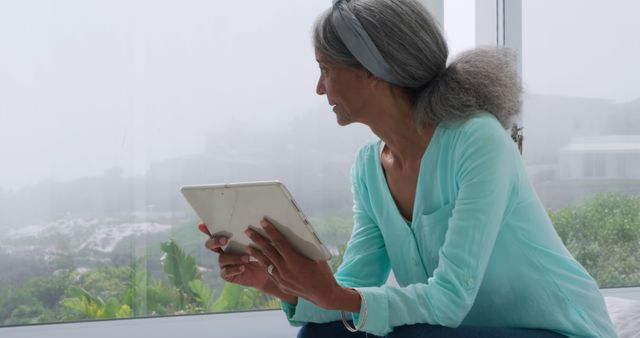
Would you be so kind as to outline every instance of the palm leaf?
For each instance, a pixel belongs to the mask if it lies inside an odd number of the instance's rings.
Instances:
[[[202,309],[206,311],[213,311],[214,298],[215,290],[209,289],[209,287],[200,280],[191,280],[188,285],[191,293],[198,306]]]
[[[213,311],[220,312],[228,311],[237,309],[240,299],[242,295],[243,287],[236,284],[230,283],[225,283],[222,291],[215,303],[213,304],[212,309]]]
[[[163,268],[168,277],[170,283],[182,293],[189,294],[189,290],[188,286],[189,282],[196,279],[200,279],[200,274],[197,268],[195,260],[192,256],[185,253],[176,243],[172,238],[171,240],[161,243],[161,249],[164,253],[162,260]]]

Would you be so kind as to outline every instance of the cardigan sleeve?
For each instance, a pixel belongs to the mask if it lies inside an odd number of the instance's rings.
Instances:
[[[386,282],[390,272],[390,264],[382,234],[378,226],[370,216],[366,197],[367,191],[362,182],[362,152],[367,149],[362,149],[351,170],[352,182],[352,191],[354,200],[353,211],[354,226],[343,257],[343,261],[335,274],[336,282],[345,287],[378,287]],[[308,322],[323,323],[340,320],[340,312],[323,309],[300,297],[296,306],[282,302],[282,306],[290,323],[295,326],[301,326]]]

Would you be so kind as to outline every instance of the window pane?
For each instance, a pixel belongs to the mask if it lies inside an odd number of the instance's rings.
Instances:
[[[476,5],[476,0],[448,0],[444,2],[444,30],[449,49],[449,62],[462,52],[472,49],[478,44],[476,31],[479,25],[481,25],[485,22],[477,22],[476,18],[477,14]]]
[[[309,33],[316,17],[331,4],[325,1],[55,1],[32,0],[0,2],[0,152],[2,159],[0,189],[0,325],[270,308],[278,304],[257,292],[227,286],[218,276],[216,256],[203,248],[205,237],[197,231],[198,220],[178,191],[181,185],[279,179],[286,183],[326,244],[335,251],[348,239],[351,227],[350,167],[357,148],[372,136],[362,125],[339,128],[325,98],[314,94],[318,71]],[[196,269],[183,280],[171,277],[177,270],[166,262]]]
[[[569,249],[603,287],[640,285],[640,160],[640,67],[637,62],[640,57],[640,45],[633,33],[640,30],[640,24],[635,15],[640,9],[640,4],[628,1],[544,1],[522,1],[523,78],[526,91],[523,118],[525,128],[525,143],[524,156],[529,173],[562,238]]]
[[[205,237],[196,230],[198,220],[178,191],[181,185],[278,179],[285,182],[325,243],[337,254],[342,251],[351,231],[350,167],[357,148],[372,137],[370,131],[361,125],[339,128],[325,98],[314,95],[318,71],[310,39],[310,29],[316,17],[330,5],[325,1],[126,1],[60,1],[27,0],[0,3],[0,154],[2,158],[0,189],[0,326],[36,323],[276,308],[277,303],[255,291],[225,284],[218,276],[217,257],[203,248]],[[453,55],[475,45],[474,0],[447,1],[445,29]],[[183,279],[174,278],[176,265],[193,272]],[[339,265],[339,254],[332,266]]]

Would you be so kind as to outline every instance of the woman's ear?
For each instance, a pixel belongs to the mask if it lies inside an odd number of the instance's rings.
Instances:
[[[367,72],[367,79],[370,83],[371,84],[371,88],[374,89],[379,86],[386,83],[386,81],[385,81],[368,71]]]
[[[373,80],[379,80],[379,78],[372,73],[367,70],[366,69],[367,77],[368,79]]]
[[[363,68],[362,71],[364,74],[364,78],[366,78],[368,80],[372,80],[377,78],[374,74],[367,70],[368,69]]]

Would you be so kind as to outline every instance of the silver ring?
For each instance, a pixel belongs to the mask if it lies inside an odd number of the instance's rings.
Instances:
[[[275,268],[273,264],[271,264],[267,267],[267,271],[269,275],[272,275],[274,268]]]

